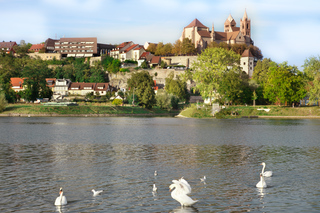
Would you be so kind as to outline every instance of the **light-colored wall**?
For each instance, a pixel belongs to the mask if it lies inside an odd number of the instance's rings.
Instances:
[[[249,76],[249,78],[251,78],[253,74],[254,66],[254,58],[252,57],[241,57],[240,64],[241,68],[242,66],[243,71],[245,71]]]
[[[29,53],[28,55],[33,58],[35,58],[39,57],[43,60],[53,60],[54,56],[56,59],[57,60],[61,60],[61,54],[59,53],[40,53],[36,52],[34,53]]]

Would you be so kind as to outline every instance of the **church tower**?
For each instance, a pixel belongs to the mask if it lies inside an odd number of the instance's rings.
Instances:
[[[231,13],[225,22],[224,25],[224,32],[233,32],[233,27],[236,27],[236,23],[232,16],[231,17]]]
[[[250,39],[251,37],[251,20],[249,19],[248,18],[246,11],[246,9],[244,15],[242,19],[240,19],[240,30],[242,34],[249,37]]]

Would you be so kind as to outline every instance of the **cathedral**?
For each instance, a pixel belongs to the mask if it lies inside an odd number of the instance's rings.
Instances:
[[[251,21],[248,17],[246,11],[245,11],[242,19],[240,19],[240,27],[237,27],[235,21],[230,14],[224,24],[224,32],[214,31],[214,25],[212,25],[212,29],[210,32],[209,28],[204,25],[197,19],[193,20],[190,24],[183,29],[182,35],[180,38],[181,42],[184,38],[188,38],[192,41],[199,52],[207,47],[209,43],[213,42],[213,41],[217,43],[224,42],[228,44],[244,44],[248,45],[253,44],[251,37]]]

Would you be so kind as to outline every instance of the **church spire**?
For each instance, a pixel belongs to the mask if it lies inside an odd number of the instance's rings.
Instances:
[[[247,20],[248,18],[246,10],[246,8],[243,16],[243,19],[241,20]]]

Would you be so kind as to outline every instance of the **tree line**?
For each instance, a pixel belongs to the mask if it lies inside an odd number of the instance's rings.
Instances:
[[[278,64],[269,59],[258,60],[254,70],[252,79],[241,69],[240,64],[241,52],[244,52],[242,45],[238,45],[214,44],[210,47],[206,48],[198,57],[196,61],[189,70],[187,70],[181,75],[175,78],[171,75],[166,78],[165,88],[161,90],[155,96],[153,77],[146,71],[132,73],[132,77],[128,82],[128,92],[122,96],[126,97],[129,103],[133,102],[147,108],[157,105],[163,108],[171,109],[176,108],[179,101],[188,102],[189,98],[192,93],[200,93],[203,98],[225,104],[294,104],[306,96],[310,96],[310,100],[318,100],[320,93],[320,57],[311,57],[305,60],[304,69],[302,73],[296,66],[289,65],[285,62]],[[0,57],[0,80],[1,88],[5,95],[6,101],[13,102],[16,100],[16,95],[11,88],[10,81],[10,77],[25,77],[25,84],[27,88],[21,96],[27,100],[34,100],[39,97],[51,97],[50,90],[46,86],[45,78],[68,78],[74,82],[108,82],[107,76],[105,70],[107,69],[116,72],[120,69],[120,62],[115,59],[107,57],[102,62],[90,67],[89,62],[82,58],[69,58],[61,60],[43,61],[39,59],[31,59],[27,57],[14,57],[3,53]],[[195,81],[197,86],[190,91],[186,91],[187,80]],[[257,48],[249,45],[249,49],[262,57],[261,51]],[[53,69],[48,67],[48,64],[56,64],[57,68]]]

